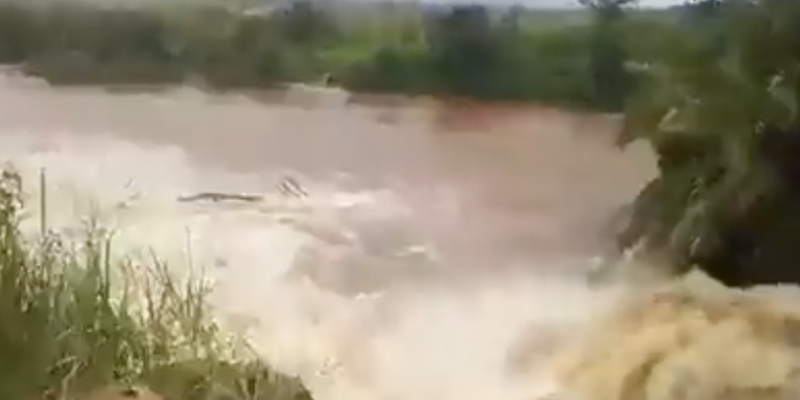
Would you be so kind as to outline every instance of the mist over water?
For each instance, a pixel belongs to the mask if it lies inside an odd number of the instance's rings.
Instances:
[[[159,93],[117,93],[85,88],[55,89],[12,77],[0,83],[0,156],[21,171],[32,199],[36,199],[39,170],[46,169],[48,227],[77,235],[89,214],[115,233],[114,242],[120,255],[159,256],[178,274],[191,267],[201,269],[215,282],[214,303],[217,315],[227,326],[249,336],[260,352],[282,370],[301,375],[318,400],[529,400],[550,391],[546,366],[535,374],[514,365],[531,363],[531,354],[546,356],[558,343],[581,331],[591,319],[609,310],[627,290],[624,285],[590,286],[584,275],[590,259],[610,248],[607,220],[617,207],[630,200],[654,170],[648,154],[638,150],[624,154],[612,146],[613,120],[531,107],[448,106],[426,101],[385,102],[372,98],[316,103],[281,100],[281,95],[207,95],[186,87]],[[258,201],[178,201],[179,197],[205,192],[259,195]],[[285,191],[287,176],[299,182],[307,196],[295,196]],[[42,213],[35,200],[27,203],[33,216]],[[34,233],[39,225],[31,217],[24,227]]]

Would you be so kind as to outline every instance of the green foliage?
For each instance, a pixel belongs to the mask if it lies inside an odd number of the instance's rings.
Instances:
[[[488,95],[492,81],[486,76],[498,76],[502,66],[502,41],[497,37],[498,33],[493,29],[487,9],[481,6],[463,6],[439,16],[429,25],[427,37],[430,48],[431,62],[434,76],[446,92],[461,95]]]
[[[217,326],[211,321],[206,302],[208,287],[198,279],[177,280],[160,263],[115,263],[110,260],[111,237],[96,229],[89,229],[85,242],[76,247],[50,233],[42,240],[30,241],[21,235],[18,225],[23,214],[22,182],[16,174],[6,169],[0,177],[0,355],[0,399],[46,398],[73,398],[99,388],[114,385],[143,385],[171,399],[218,399],[305,400],[311,398],[298,381],[278,374],[254,358],[246,348],[224,340]]]
[[[639,139],[648,141],[659,156],[660,175],[636,198],[634,218],[625,238],[626,245],[639,240],[651,248],[666,249],[685,265],[698,262],[709,268],[718,268],[732,284],[752,278],[755,261],[769,259],[773,264],[796,270],[785,263],[797,260],[796,245],[787,238],[777,239],[786,229],[786,221],[800,222],[790,204],[796,203],[799,171],[794,152],[800,148],[800,116],[797,111],[800,100],[800,34],[795,23],[800,19],[800,3],[782,0],[732,1],[711,8],[716,13],[708,14],[708,5],[688,11],[702,11],[700,20],[688,18],[684,30],[674,32],[669,39],[669,50],[641,70],[641,91],[628,102],[625,128],[620,139],[622,144]],[[791,258],[775,260],[778,253]],[[717,266],[723,260],[728,266]]]
[[[332,40],[338,32],[337,28],[331,19],[330,19],[310,1],[297,1],[291,3],[287,9],[278,11],[272,20],[284,37],[289,43],[297,45],[304,45],[315,44]]]
[[[625,65],[629,57],[624,41],[625,32],[623,23],[624,13],[623,7],[636,0],[580,0],[581,4],[590,8],[594,16],[594,22],[591,34],[590,65],[591,80],[594,91],[594,97],[597,103],[610,110],[618,110],[622,105],[628,93],[630,84],[628,75]]]
[[[430,72],[429,61],[425,53],[412,51],[398,47],[383,46],[377,49],[374,54],[354,65],[342,74],[342,80],[349,89],[361,90],[388,93],[399,93],[410,94],[423,93],[433,88],[434,77]]]
[[[604,24],[588,30],[579,12],[576,18],[549,11],[539,18],[516,7],[498,16],[483,6],[459,6],[424,15],[387,14],[377,21],[367,20],[346,24],[315,3],[301,0],[279,8],[243,10],[223,5],[163,5],[158,7],[121,8],[62,3],[34,5],[16,0],[0,1],[0,62],[24,65],[26,72],[44,77],[52,83],[147,83],[178,82],[199,77],[214,87],[267,86],[288,81],[317,81],[322,74],[331,74],[347,88],[374,92],[442,94],[490,99],[536,100],[587,107],[592,106],[613,109],[625,90],[613,75],[626,57],[628,44],[619,39],[627,28],[616,21],[608,40],[598,41],[598,32],[611,32]],[[595,90],[603,81],[609,85]]]

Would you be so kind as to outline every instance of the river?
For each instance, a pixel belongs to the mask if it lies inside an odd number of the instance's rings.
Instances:
[[[610,304],[615,290],[589,291],[579,277],[592,257],[608,253],[613,239],[608,219],[656,173],[653,159],[646,149],[634,146],[623,152],[612,144],[618,124],[613,118],[537,107],[359,96],[309,103],[277,93],[208,94],[188,87],[154,90],[115,90],[83,87],[53,88],[33,80],[5,77],[0,82],[0,156],[13,163],[32,184],[43,167],[47,178],[47,222],[51,228],[69,232],[91,213],[117,232],[117,246],[128,253],[151,251],[178,267],[189,264],[202,267],[215,282],[214,304],[221,319],[250,336],[261,352],[283,370],[301,374],[319,400],[524,400],[544,389],[506,371],[511,344],[530,327],[564,327]],[[205,192],[249,194],[257,201],[182,201],[178,198]]]

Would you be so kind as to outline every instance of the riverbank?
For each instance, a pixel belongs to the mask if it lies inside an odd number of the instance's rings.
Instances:
[[[121,264],[110,259],[113,238],[89,227],[81,247],[51,232],[38,241],[24,236],[18,226],[24,215],[21,179],[7,168],[0,178],[0,354],[0,399],[51,398],[57,399],[84,398],[109,400],[138,397],[138,392],[148,399],[212,399],[221,396],[267,400],[293,400],[310,399],[310,395],[298,380],[278,374],[251,353],[246,343],[228,337],[212,319],[206,299],[209,289],[200,279],[177,279],[156,260],[143,261],[135,260]],[[46,216],[42,215],[41,228],[47,232]]]

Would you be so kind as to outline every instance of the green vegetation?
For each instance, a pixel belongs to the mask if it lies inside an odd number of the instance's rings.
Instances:
[[[184,284],[169,275],[163,265],[132,262],[114,265],[109,259],[110,238],[91,230],[82,246],[77,249],[53,235],[34,242],[24,239],[18,227],[23,214],[20,178],[7,170],[0,178],[0,324],[0,349],[1,399],[69,399],[106,387],[145,386],[168,399],[209,399],[309,400],[310,396],[297,380],[277,374],[251,356],[246,347],[226,340],[207,314],[206,287],[198,280],[188,279]],[[113,279],[119,273],[131,278],[135,273],[138,279]]]
[[[0,1],[0,63],[23,65],[28,73],[42,76],[52,83],[166,83],[200,78],[215,88],[264,87],[291,81],[316,81],[327,72],[348,89],[372,92],[464,96],[484,99],[523,100],[618,110],[626,92],[626,73],[621,69],[629,48],[652,50],[638,41],[624,44],[628,25],[650,33],[668,20],[643,12],[625,20],[621,5],[609,13],[605,7],[592,6],[593,12],[526,11],[520,7],[499,11],[480,6],[462,6],[438,10],[386,10],[353,21],[318,3],[298,0],[282,8],[244,8],[237,2],[169,5],[116,8],[70,2],[35,4],[20,0]],[[592,15],[596,15],[601,23],[590,25]],[[646,18],[647,23],[632,23]]]
[[[622,239],[623,245],[639,243],[649,250],[665,252],[683,269],[695,264],[731,285],[784,282],[800,284],[800,207],[800,113],[800,29],[800,2],[789,0],[705,0],[685,9],[681,30],[664,31],[662,53],[653,57],[637,79],[639,89],[628,101],[625,128],[620,139],[623,144],[635,140],[646,140],[658,155],[660,174],[637,198],[632,222]]]

